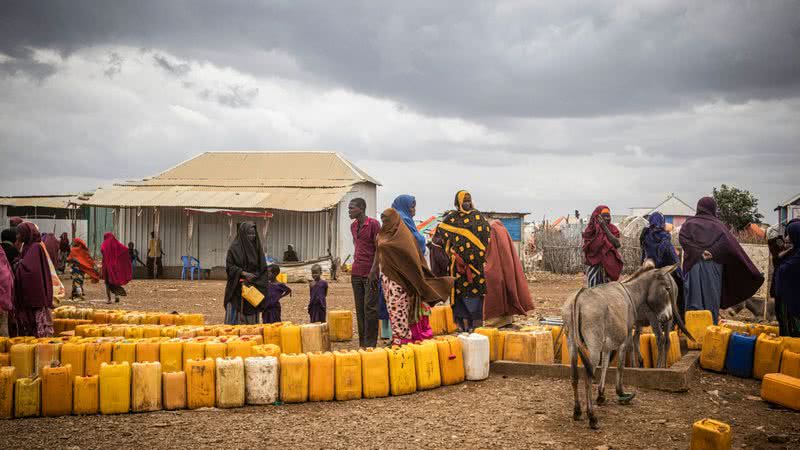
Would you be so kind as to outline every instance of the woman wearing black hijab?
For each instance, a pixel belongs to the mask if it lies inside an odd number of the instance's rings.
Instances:
[[[243,280],[250,283],[266,295],[269,281],[264,253],[257,231],[256,226],[253,222],[244,222],[239,225],[237,234],[228,251],[226,261],[227,282],[224,296],[225,314],[225,324],[231,325],[244,324],[257,324],[259,317],[259,310],[242,298],[241,292]]]

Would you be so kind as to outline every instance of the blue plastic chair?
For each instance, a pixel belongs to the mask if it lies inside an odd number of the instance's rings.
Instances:
[[[201,278],[201,270],[200,262],[197,258],[189,256],[182,256],[183,268],[182,267],[181,279],[185,280],[186,271],[189,270],[191,280],[194,280],[194,275],[196,269],[198,278],[199,281]]]

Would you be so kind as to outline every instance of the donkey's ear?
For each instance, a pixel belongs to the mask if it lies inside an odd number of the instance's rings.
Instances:
[[[670,266],[666,266],[658,270],[665,274],[670,274],[674,272],[674,271],[678,269],[679,264],[676,263],[676,264]]]

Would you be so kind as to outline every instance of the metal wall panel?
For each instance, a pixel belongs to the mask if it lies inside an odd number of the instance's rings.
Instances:
[[[338,217],[337,223],[340,230],[343,230],[338,235],[338,253],[343,263],[347,256],[351,256],[350,264],[352,261],[352,256],[354,251],[353,240],[350,228],[352,221],[348,215],[348,205],[351,200],[359,197],[364,198],[367,204],[367,216],[378,219],[377,194],[377,188],[374,184],[366,183],[360,183],[353,186],[352,190],[343,197],[339,204],[337,213]]]

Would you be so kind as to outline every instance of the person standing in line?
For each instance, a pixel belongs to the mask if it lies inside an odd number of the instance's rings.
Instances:
[[[283,258],[283,262],[298,262],[299,260],[298,254],[296,252],[292,244],[289,244],[286,251],[284,253]]]
[[[132,269],[135,268],[136,262],[140,263],[143,267],[147,265],[139,259],[139,251],[135,247],[134,242],[128,242],[128,252],[131,263]]]
[[[310,319],[310,323],[322,323],[326,322],[326,299],[328,291],[328,284],[326,280],[321,279],[322,273],[322,267],[318,264],[314,264],[311,268],[312,281],[309,282],[310,298],[308,309]]]
[[[655,212],[648,216],[649,226],[643,230],[640,240],[641,248],[641,263],[648,259],[652,260],[656,268],[661,268],[674,265],[680,263],[680,259],[672,243],[672,236],[667,230],[667,226],[665,218],[661,212]],[[685,309],[683,291],[683,276],[682,271],[679,266],[671,275],[675,281],[678,289],[677,305],[682,315],[685,313]]]
[[[242,283],[248,282],[258,289],[265,297],[268,295],[269,273],[262,245],[254,222],[241,222],[237,234],[230,246],[226,258],[226,267],[227,281],[224,296],[225,317],[224,321],[225,325],[254,324],[259,323],[259,309],[242,298]]]
[[[514,315],[526,315],[535,309],[526,277],[514,243],[508,231],[500,220],[492,220],[490,224],[491,230],[491,237],[487,252],[485,268],[487,290],[484,300],[483,316],[485,326],[498,327],[513,325]]]
[[[703,197],[698,202],[695,216],[689,218],[682,226],[679,237],[683,252],[684,295],[686,310],[711,310],[714,323],[718,322],[720,309],[731,307],[749,298],[758,291],[764,280],[763,274],[757,269],[729,229],[717,216],[717,204],[713,197]]]
[[[775,281],[776,315],[779,322],[781,336],[800,337],[800,221],[792,221],[786,226],[786,234],[790,242],[785,246],[779,265],[775,270]]]
[[[618,250],[621,246],[619,229],[611,223],[610,209],[604,205],[599,205],[594,210],[587,226],[582,234],[584,258],[584,263],[588,268],[586,274],[588,287],[592,287],[612,281],[617,281],[622,271],[623,263],[623,258]]]
[[[422,317],[421,303],[434,304],[448,299],[453,285],[453,277],[433,277],[419,249],[419,243],[404,223],[403,219],[396,209],[390,207],[381,214],[382,227],[377,239],[377,251],[383,287],[389,312],[392,331],[392,345],[400,345],[432,337],[415,335],[414,328]]]
[[[454,204],[456,209],[447,214],[437,228],[435,239],[438,237],[444,243],[445,251],[450,257],[449,274],[455,279],[452,294],[453,315],[460,332],[470,332],[475,328],[481,326],[483,318],[483,303],[486,290],[485,270],[486,252],[489,245],[491,232],[489,224],[483,214],[475,208],[471,194],[464,190],[456,192]]]
[[[349,202],[348,213],[352,220],[351,229],[355,249],[351,273],[351,282],[354,294],[360,348],[377,346],[378,328],[378,298],[376,244],[376,239],[381,227],[377,220],[366,215],[366,201],[362,198],[355,198]]]
[[[128,295],[123,287],[132,280],[132,269],[129,258],[128,252],[128,248],[119,241],[111,231],[104,234],[104,241],[101,246],[102,262],[102,277],[105,281],[107,297],[107,303],[112,303],[111,298],[113,292],[115,299],[115,303],[119,303],[119,297]]]
[[[54,331],[51,310],[53,306],[53,286],[47,253],[41,240],[41,235],[35,224],[28,222],[23,222],[17,226],[18,238],[21,247],[19,257],[14,265],[14,291],[15,295],[14,312],[17,336],[25,336],[48,337],[53,335]]]
[[[5,253],[5,257],[11,266],[19,255],[19,248],[17,244],[17,226],[22,223],[22,219],[18,217],[13,217],[9,219],[9,228],[3,230],[0,234],[1,245]]]
[[[165,254],[163,251],[161,240],[155,237],[155,232],[151,231],[150,235],[151,237],[148,243],[147,265],[148,271],[148,278],[159,278],[163,277],[163,267],[162,258]]]
[[[7,260],[4,250],[0,246],[0,337],[9,337],[9,318],[10,314],[13,309],[14,295],[14,281],[13,270]]]
[[[58,240],[53,233],[43,233],[42,236],[42,242],[43,242],[49,257],[54,267],[58,268],[59,258],[60,244]]]
[[[68,233],[63,232],[60,237],[59,243],[58,258],[58,264],[56,267],[60,272],[64,273],[66,269],[66,261],[71,249]]]

